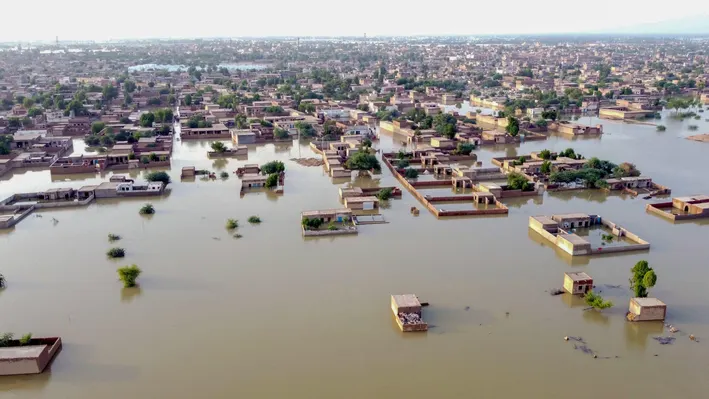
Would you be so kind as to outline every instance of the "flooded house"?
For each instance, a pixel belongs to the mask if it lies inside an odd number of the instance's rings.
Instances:
[[[630,321],[665,321],[667,307],[666,304],[655,298],[631,298],[629,306],[629,310],[627,314],[627,319]]]
[[[584,295],[593,289],[593,280],[587,273],[583,272],[565,272],[564,275],[564,282],[563,286],[566,291],[571,294],[576,295]]]
[[[693,196],[679,197],[673,198],[671,202],[655,203],[646,205],[646,211],[662,217],[672,221],[678,221],[705,218],[709,218],[709,195],[695,195]]]
[[[391,295],[391,308],[398,327],[404,332],[423,332],[428,330],[428,324],[422,320],[422,305],[416,295],[412,294],[405,294],[401,295]]]
[[[379,199],[374,196],[364,196],[362,197],[347,197],[344,199],[346,207],[353,210],[373,210],[379,208]]]
[[[60,350],[62,346],[62,342],[60,338],[56,337],[50,338],[32,338],[26,345],[22,345],[18,340],[11,340],[8,346],[0,348],[0,376],[31,374],[38,374],[43,372]]]

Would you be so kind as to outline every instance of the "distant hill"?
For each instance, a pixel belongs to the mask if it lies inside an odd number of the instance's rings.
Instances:
[[[682,18],[635,25],[610,30],[606,30],[601,33],[643,34],[661,34],[674,35],[689,34],[694,35],[709,34],[709,13],[702,15],[696,15]]]

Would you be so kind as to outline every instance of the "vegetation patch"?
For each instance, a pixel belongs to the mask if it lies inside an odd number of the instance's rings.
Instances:
[[[123,258],[125,255],[125,251],[123,248],[115,247],[110,249],[106,253],[109,258]]]
[[[140,207],[139,214],[144,215],[151,215],[155,213],[155,210],[152,204],[148,203],[147,203],[142,207],[141,208]]]
[[[117,270],[119,278],[123,283],[125,288],[128,288],[136,286],[136,281],[139,276],[143,271],[136,265],[134,264],[129,266],[125,266],[118,269]]]
[[[109,232],[108,237],[109,242],[113,242],[116,241],[121,240],[121,236],[116,234],[110,233]]]
[[[238,220],[234,219],[228,219],[226,223],[226,229],[231,230],[233,230],[239,227]]]
[[[257,224],[261,223],[261,221],[260,217],[253,215],[255,216],[251,216],[248,218],[248,222],[252,224]]]

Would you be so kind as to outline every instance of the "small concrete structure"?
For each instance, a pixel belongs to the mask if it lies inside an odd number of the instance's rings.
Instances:
[[[571,294],[576,295],[584,295],[593,289],[593,280],[587,273],[583,272],[566,272],[564,279],[564,289]]]
[[[473,188],[473,184],[472,179],[466,176],[461,177],[459,176],[454,176],[451,178],[451,182],[454,188]]]
[[[344,199],[346,207],[353,210],[371,210],[379,208],[379,199],[374,196],[364,196],[362,197],[348,197]]]
[[[263,175],[257,174],[247,174],[242,176],[242,189],[247,188],[258,188],[265,187],[266,181],[268,177]]]
[[[193,166],[186,166],[188,167],[183,167],[181,171],[181,178],[190,177],[195,177],[196,175],[196,168]]]
[[[427,331],[428,327],[427,323],[422,320],[422,306],[416,295],[410,294],[406,294],[402,295],[391,295],[391,308],[398,326],[403,332]]]
[[[629,306],[629,311],[626,318],[630,321],[661,321],[665,320],[666,314],[666,304],[655,298],[631,298]]]
[[[51,338],[35,338],[31,339],[28,345],[20,346],[19,341],[15,340],[11,341],[9,347],[0,348],[0,376],[9,375],[34,374],[38,374],[44,371],[47,366],[61,348],[62,344],[61,339],[57,337]]]

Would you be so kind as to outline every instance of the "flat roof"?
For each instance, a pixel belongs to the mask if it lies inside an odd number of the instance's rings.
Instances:
[[[0,215],[0,221],[4,222],[10,220],[14,218],[14,215]]]
[[[103,189],[110,189],[114,190],[118,188],[119,185],[123,183],[124,182],[103,182],[96,187],[96,189],[100,190]]]
[[[574,245],[581,245],[590,244],[587,240],[581,237],[576,234],[562,234],[558,236],[561,237],[565,239]]]
[[[676,200],[684,202],[699,201],[705,200],[709,200],[709,195],[691,195],[693,196],[677,197],[673,199]]]
[[[556,214],[552,216],[552,218],[567,219],[583,219],[591,217],[587,214],[579,213],[569,213],[567,214]]]
[[[353,211],[348,208],[343,208],[339,209],[317,210],[309,211],[305,211],[301,212],[301,216],[324,216],[337,214],[352,213],[352,212]]]
[[[252,174],[248,174],[250,175],[246,175],[242,176],[242,181],[264,181],[269,177],[267,176]]]
[[[373,196],[364,196],[360,197],[350,197],[346,199],[347,203],[352,203],[371,202],[377,202],[379,201],[377,197]]]
[[[46,345],[30,345],[32,346],[10,347],[4,348],[0,348],[0,361],[6,360],[32,359],[35,359],[39,357],[44,349],[48,346]]]
[[[536,220],[542,224],[543,225],[558,225],[558,223],[547,216],[533,216],[532,218]]]
[[[393,295],[391,296],[395,303],[397,307],[420,307],[421,304],[416,295],[412,294],[402,294],[400,295]]]
[[[586,273],[584,272],[566,272],[565,275],[569,277],[574,281],[591,280],[593,279]]]
[[[639,306],[644,307],[664,307],[667,305],[666,304],[655,298],[632,298],[632,301],[636,302]]]

